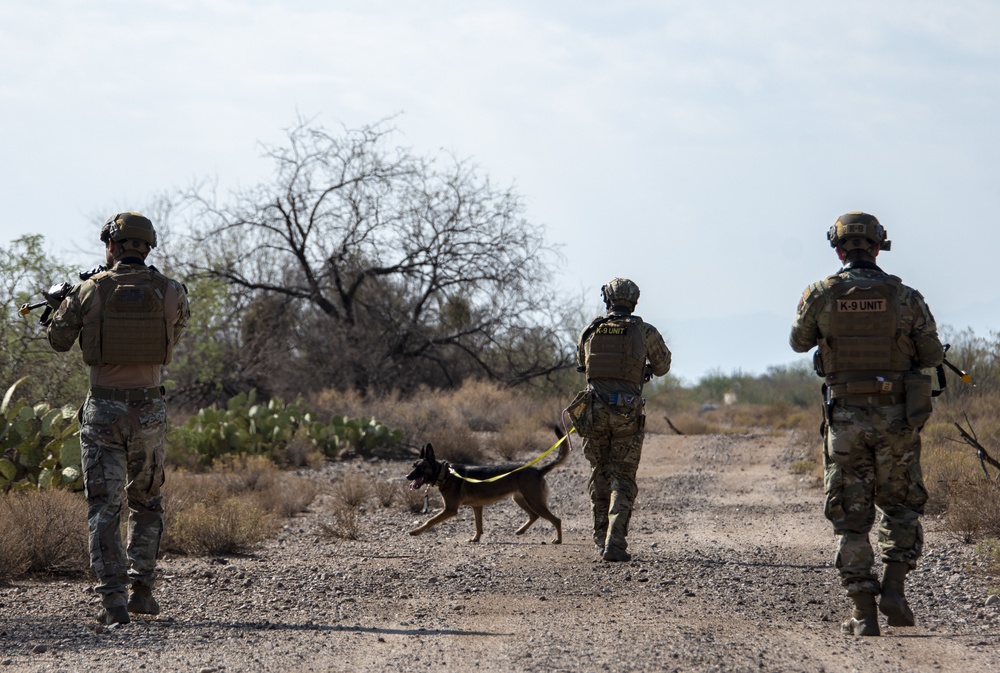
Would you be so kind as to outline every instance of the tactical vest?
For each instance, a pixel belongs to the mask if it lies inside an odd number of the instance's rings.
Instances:
[[[591,327],[585,346],[585,359],[586,375],[588,379],[604,378],[625,380],[642,386],[643,380],[646,351],[641,328],[642,320],[636,316],[615,316],[599,321]]]
[[[899,331],[900,283],[895,277],[849,279],[832,286],[830,297],[831,304],[829,335],[819,342],[819,351],[823,372],[830,382],[844,382],[911,370],[914,349],[909,337]]]
[[[111,270],[92,277],[97,286],[97,301],[101,302],[101,320],[83,326],[80,340],[85,362],[90,365],[114,364],[119,365],[144,365],[169,364],[172,353],[172,339],[165,315],[164,302],[169,279],[151,268],[130,268],[122,270]]]

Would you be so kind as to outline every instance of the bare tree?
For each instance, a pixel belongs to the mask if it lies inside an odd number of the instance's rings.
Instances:
[[[302,307],[289,334],[286,357],[310,376],[321,372],[324,384],[407,388],[420,383],[454,384],[471,375],[513,384],[548,375],[571,365],[572,330],[564,328],[563,315],[571,314],[553,296],[549,271],[558,254],[544,240],[543,231],[526,220],[521,199],[512,189],[497,189],[468,162],[450,158],[444,166],[388,144],[392,129],[384,122],[335,135],[302,120],[288,131],[287,144],[265,149],[276,170],[273,181],[232,194],[226,201],[198,186],[184,194],[199,232],[193,271],[257,294],[281,298]],[[252,318],[267,323],[267,314]]]

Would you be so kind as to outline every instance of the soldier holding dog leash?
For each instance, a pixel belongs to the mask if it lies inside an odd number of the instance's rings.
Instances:
[[[598,552],[605,561],[630,561],[626,539],[632,508],[637,492],[636,477],[644,436],[645,417],[642,386],[652,375],[661,376],[669,373],[671,354],[658,330],[633,314],[640,292],[636,284],[626,278],[615,278],[602,288],[602,296],[608,313],[593,320],[583,331],[578,343],[578,370],[586,373],[588,385],[565,410],[583,441],[583,452],[592,469],[589,487],[594,523],[594,539]]]

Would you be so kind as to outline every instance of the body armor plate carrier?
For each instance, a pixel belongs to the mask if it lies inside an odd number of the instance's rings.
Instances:
[[[101,303],[101,321],[84,326],[81,338],[85,362],[90,365],[114,364],[119,365],[143,365],[170,364],[172,344],[165,317],[164,302],[168,281],[163,275],[149,268],[108,271],[92,278],[98,285],[97,298]]]
[[[642,386],[646,356],[645,345],[640,327],[641,319],[636,316],[612,316],[595,322],[590,329],[590,335],[585,345],[586,364],[586,375],[588,379],[608,378],[625,380]]]
[[[913,347],[908,337],[899,333],[899,283],[892,278],[847,280],[834,286],[831,293],[830,335],[820,340],[819,350],[823,371],[831,382],[843,382],[878,374],[901,373],[910,370]]]

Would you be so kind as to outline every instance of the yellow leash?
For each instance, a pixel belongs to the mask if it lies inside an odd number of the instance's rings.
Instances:
[[[575,427],[572,427],[567,434],[557,441],[554,445],[537,457],[529,462],[514,469],[507,473],[490,478],[481,480],[463,476],[457,473],[450,464],[448,468],[449,473],[457,478],[470,483],[484,483],[496,481],[516,472],[531,466],[537,463],[548,455],[568,439],[569,435],[575,431]]]

